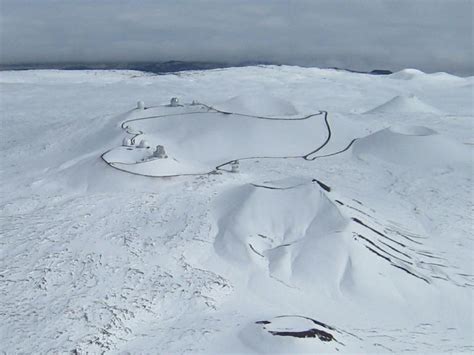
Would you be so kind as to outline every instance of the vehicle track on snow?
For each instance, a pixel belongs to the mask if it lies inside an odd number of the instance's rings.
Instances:
[[[344,149],[331,153],[319,156],[312,156],[323,149],[331,141],[332,133],[331,126],[329,122],[329,115],[327,111],[321,111],[302,117],[291,118],[279,117],[270,117],[266,116],[252,115],[223,111],[202,103],[197,103],[196,106],[205,107],[207,111],[200,111],[150,116],[131,119],[122,122],[121,127],[127,134],[132,134],[131,143],[135,144],[138,136],[144,134],[142,130],[137,131],[133,131],[129,124],[133,122],[166,118],[169,117],[185,115],[193,115],[215,113],[227,115],[231,115],[254,119],[278,121],[300,121],[309,119],[313,117],[323,115],[323,119],[325,123],[327,134],[326,138],[323,143],[308,153],[303,155],[281,156],[256,156],[236,158],[225,162],[217,166],[211,171],[203,173],[188,173],[169,175],[152,175],[132,172],[128,170],[118,167],[117,164],[126,165],[136,165],[145,163],[149,161],[132,163],[110,162],[105,159],[105,155],[114,149],[114,148],[108,150],[101,155],[101,159],[109,166],[120,171],[139,176],[154,178],[167,178],[191,176],[198,176],[215,174],[221,171],[229,171],[225,167],[231,164],[245,160],[264,159],[303,159],[307,161],[313,161],[317,159],[334,156],[343,153],[349,149],[358,138],[353,139]]]
[[[111,149],[101,155],[102,160],[110,167],[129,174],[150,178],[157,178],[161,179],[194,176],[206,176],[217,174],[221,171],[228,171],[225,166],[244,160],[267,159],[302,159],[308,161],[313,161],[317,159],[335,156],[343,153],[350,149],[359,138],[354,138],[342,149],[331,153],[314,156],[331,142],[332,132],[328,111],[322,111],[302,117],[292,118],[269,117],[228,112],[219,110],[198,102],[197,106],[205,107],[207,111],[199,111],[141,117],[123,121],[120,127],[128,134],[133,135],[131,140],[134,145],[138,136],[145,134],[141,130],[135,131],[130,127],[130,123],[148,120],[161,119],[174,116],[207,114],[211,113],[240,116],[246,118],[279,121],[300,121],[309,119],[313,117],[322,115],[327,132],[325,140],[318,146],[307,154],[290,156],[257,156],[236,158],[216,166],[213,170],[205,173],[193,173],[158,176],[133,172],[120,167],[114,164],[131,165],[138,165],[146,162],[126,163],[108,162],[104,157]],[[424,244],[399,232],[391,238],[363,221],[359,218],[352,216],[351,221],[365,228],[374,234],[375,239],[359,233],[353,233],[355,238],[365,242],[364,246],[371,252],[390,263],[394,267],[399,269],[429,284],[430,280],[423,274],[414,270],[422,265],[433,264],[423,260],[414,259],[414,253],[418,255],[421,251],[404,244],[408,242],[420,246]],[[336,200],[340,204],[358,212],[372,219],[372,216],[354,207]],[[279,190],[295,188],[294,186],[286,188],[251,184],[256,187]],[[324,191],[330,192],[331,188],[314,178],[313,182],[317,182]],[[432,269],[430,275],[434,278],[442,278],[434,274]],[[398,236],[405,239],[404,243],[399,238],[393,239]],[[262,257],[254,248],[250,245],[252,250]],[[439,267],[447,267],[447,265],[438,264]],[[465,284],[460,286],[465,287],[470,285]],[[426,257],[430,256],[421,254]]]

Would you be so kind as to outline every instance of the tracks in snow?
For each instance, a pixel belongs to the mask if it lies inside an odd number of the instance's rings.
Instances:
[[[344,149],[328,154],[317,156],[313,155],[322,150],[331,141],[332,133],[331,126],[329,122],[329,116],[327,111],[322,111],[302,117],[293,118],[277,117],[270,117],[244,114],[222,111],[202,103],[198,103],[198,105],[208,110],[200,111],[161,115],[157,115],[131,119],[122,122],[121,127],[126,133],[133,135],[131,139],[132,144],[135,144],[138,136],[145,133],[142,131],[133,131],[129,124],[132,122],[165,118],[174,116],[207,114],[214,113],[228,115],[233,115],[248,118],[273,121],[300,121],[310,119],[316,116],[324,115],[323,117],[327,131],[326,140],[313,150],[308,153],[303,155],[283,156],[256,156],[236,158],[225,162],[217,166],[211,171],[203,173],[192,173],[168,175],[152,175],[133,172],[119,167],[117,164],[130,165],[136,165],[145,163],[147,162],[126,163],[114,162],[110,162],[105,159],[105,155],[110,152],[113,148],[105,152],[101,155],[101,159],[109,166],[120,171],[134,175],[152,178],[166,178],[190,176],[198,176],[215,174],[221,171],[230,171],[224,168],[233,163],[245,160],[264,159],[303,159],[307,161],[313,161],[317,159],[334,156],[347,151],[358,138],[353,139]]]

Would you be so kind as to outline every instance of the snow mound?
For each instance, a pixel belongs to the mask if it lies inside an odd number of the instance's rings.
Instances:
[[[234,189],[226,194],[217,202],[216,211],[218,211],[218,230],[214,245],[217,253],[225,259],[234,262],[242,269],[259,265],[267,269],[272,276],[287,283],[305,285],[322,285],[335,282],[342,279],[346,269],[348,254],[342,232],[348,223],[348,219],[343,216],[338,208],[325,194],[317,182],[296,182],[296,186],[290,186],[286,181],[260,185],[248,184]],[[319,272],[311,272],[317,268]]]
[[[424,102],[414,95],[412,94],[410,95],[400,95],[393,98],[387,102],[372,109],[364,113],[367,114],[394,113],[425,113],[440,114],[441,112],[437,109],[430,105]]]
[[[428,80],[432,80],[436,82],[443,81],[460,81],[465,79],[445,72],[437,72],[428,74],[416,69],[405,69],[391,74],[387,76],[392,79],[403,80],[415,80],[419,79]]]
[[[292,103],[284,99],[267,94],[259,93],[247,94],[235,96],[221,103],[214,105],[215,108],[222,111],[251,115],[274,117],[291,116],[297,115],[298,111]]]
[[[373,297],[394,298],[394,290],[413,284],[430,284],[432,275],[439,276],[456,283],[456,277],[447,276],[445,265],[436,268],[417,251],[424,244],[409,236],[403,231],[389,225],[373,212],[361,206],[353,206],[343,198],[333,199],[335,192],[327,185],[315,179],[310,182],[294,178],[281,181],[242,185],[225,192],[215,201],[216,233],[214,243],[215,253],[242,273],[268,275],[286,286],[320,294],[357,294],[366,299]],[[412,138],[440,136],[422,128],[403,128],[407,135],[386,130],[389,134]],[[425,136],[413,136],[417,132]]]
[[[411,80],[422,76],[426,74],[425,73],[421,71],[416,69],[412,69],[408,68],[409,69],[404,69],[389,75],[388,76],[389,78],[403,80]]]
[[[376,132],[365,137],[355,142],[352,149],[354,155],[360,158],[373,157],[380,160],[400,165],[418,167],[456,166],[463,165],[468,165],[470,161],[470,150],[465,146],[444,136],[429,128],[420,126],[394,126]]]

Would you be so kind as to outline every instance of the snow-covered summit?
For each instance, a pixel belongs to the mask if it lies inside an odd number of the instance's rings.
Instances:
[[[400,113],[433,113],[440,114],[440,111],[434,107],[424,102],[412,93],[407,95],[399,95],[384,103],[366,112],[367,114]]]

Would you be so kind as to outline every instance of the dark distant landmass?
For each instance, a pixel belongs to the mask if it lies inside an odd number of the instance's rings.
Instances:
[[[330,69],[345,71],[351,72],[354,73],[366,74],[379,75],[386,75],[393,74],[393,72],[389,70],[381,69],[375,69],[369,72],[353,70],[345,68],[331,67]]]
[[[22,64],[0,64],[0,70],[21,70],[44,69],[73,70],[134,70],[162,74],[174,73],[184,71],[206,70],[233,67],[239,67],[259,65],[270,65],[273,63],[251,62],[245,62],[237,64],[231,64],[216,62],[177,61],[168,61],[164,62],[135,62],[125,63],[121,62],[113,63],[48,63]]]
[[[205,70],[234,67],[240,67],[264,65],[283,65],[281,64],[266,62],[255,62],[249,61],[233,64],[214,62],[180,61],[168,61],[164,62],[139,62],[123,63],[119,62],[115,63],[56,63],[12,64],[0,64],[0,71],[11,70],[57,69],[58,70],[134,70],[159,74],[166,74],[187,71]],[[387,75],[393,73],[389,70],[376,69],[369,72],[359,71],[349,69],[333,67],[329,69],[342,70],[357,73],[380,75]]]

